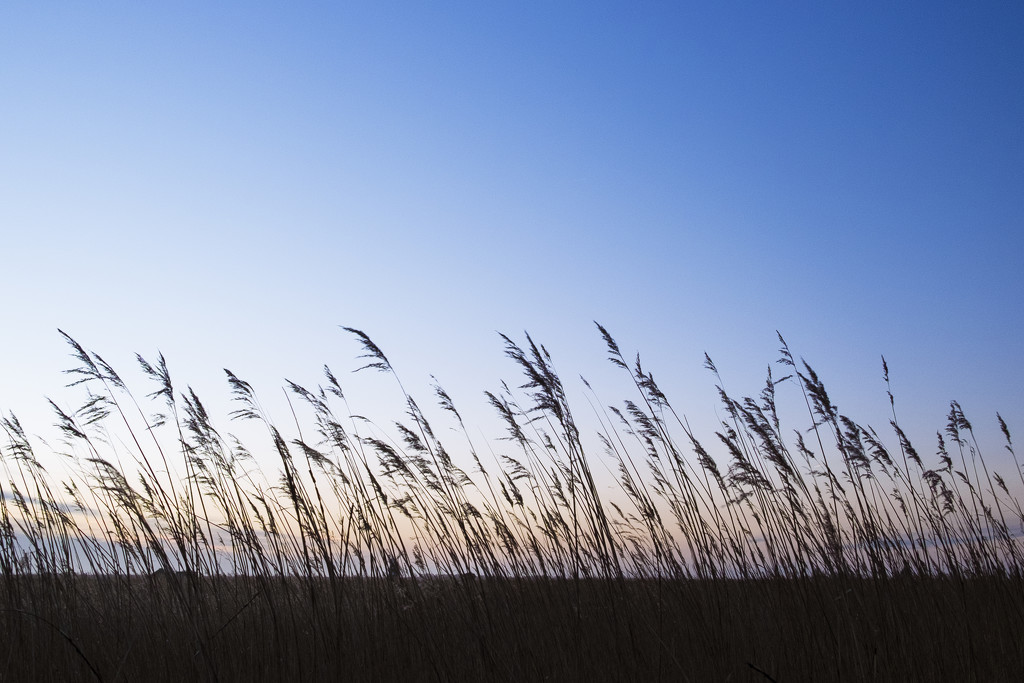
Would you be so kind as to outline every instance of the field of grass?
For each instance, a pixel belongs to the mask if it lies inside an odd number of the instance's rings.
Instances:
[[[1022,507],[1010,487],[1024,482],[1007,425],[997,417],[1015,472],[990,470],[967,418],[954,402],[932,457],[920,454],[895,418],[882,434],[837,412],[814,369],[795,358],[781,338],[779,370],[755,398],[718,397],[726,418],[709,438],[694,433],[639,361],[629,362],[608,332],[599,326],[611,360],[629,381],[631,397],[599,411],[599,450],[587,445],[547,351],[527,336],[522,345],[505,337],[506,352],[524,374],[522,386],[486,395],[507,429],[507,439],[478,448],[446,392],[436,386],[436,398],[461,436],[447,444],[398,381],[407,410],[388,438],[353,418],[340,385],[327,367],[322,387],[287,386],[299,417],[290,436],[266,418],[252,386],[228,372],[238,419],[262,426],[265,443],[245,445],[214,424],[195,392],[174,386],[163,359],[137,361],[151,384],[148,401],[137,402],[121,375],[69,337],[76,364],[70,375],[86,399],[72,414],[53,406],[65,442],[46,456],[68,462],[64,474],[48,471],[15,415],[4,417],[0,493],[0,680],[255,680],[635,680],[639,681],[1014,680],[1023,669]],[[801,424],[785,426],[775,403],[779,387],[796,393],[807,407]],[[361,331],[349,329],[363,344],[367,369],[398,377],[383,351]],[[619,496],[601,496],[592,470],[599,463],[618,472]],[[281,462],[277,472],[260,471],[249,449],[270,447]]]
[[[1011,579],[899,579],[614,580],[504,579],[327,579],[315,580],[200,577],[179,596],[172,587],[145,579],[67,576],[22,578],[13,583],[22,609],[4,613],[4,680],[386,680],[690,680],[785,681],[836,680],[1012,680],[1024,665],[1018,627],[1024,607],[1019,582]]]

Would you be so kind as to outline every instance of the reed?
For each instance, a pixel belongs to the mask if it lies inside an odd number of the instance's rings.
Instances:
[[[890,390],[891,423],[881,433],[838,412],[818,374],[779,337],[780,359],[757,397],[730,396],[708,356],[725,420],[709,435],[696,434],[639,359],[629,360],[607,329],[597,325],[612,364],[623,374],[631,396],[606,407],[587,383],[596,433],[584,433],[550,353],[527,334],[521,343],[502,335],[505,352],[523,379],[485,393],[507,436],[480,449],[446,390],[435,385],[434,397],[458,444],[445,443],[380,347],[360,330],[345,328],[363,347],[364,370],[389,375],[406,410],[389,430],[354,416],[339,381],[327,366],[320,387],[285,384],[295,425],[279,426],[269,419],[252,385],[226,370],[236,420],[251,424],[260,438],[245,444],[216,424],[193,389],[174,385],[165,358],[136,360],[151,391],[140,401],[110,364],[65,334],[75,362],[68,385],[85,396],[74,412],[53,406],[62,442],[42,459],[63,466],[57,474],[44,465],[15,415],[0,420],[7,441],[0,449],[0,620],[6,633],[0,677],[13,680],[322,680],[326,678],[448,680],[1003,680],[1024,667],[1024,655],[1014,638],[1024,619],[1021,531],[1024,515],[1014,484],[1024,480],[1006,421],[996,418],[1016,473],[998,472],[980,451],[972,424],[954,401],[932,456],[923,456],[899,424]],[[784,390],[804,404],[805,414],[780,416],[776,395]],[[602,495],[597,473],[617,472],[617,495]],[[259,469],[252,452],[273,453],[279,465],[274,473]]]

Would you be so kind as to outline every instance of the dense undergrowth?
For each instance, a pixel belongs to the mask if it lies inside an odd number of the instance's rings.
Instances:
[[[0,488],[0,621],[6,634],[0,655],[0,680],[325,680],[999,680],[1024,667],[1024,655],[1015,639],[1024,619],[1021,531],[1024,513],[1011,487],[1024,482],[1007,425],[997,416],[1014,469],[1008,482],[983,458],[966,415],[954,402],[933,456],[921,456],[894,416],[882,434],[839,413],[812,367],[796,359],[780,336],[779,371],[756,397],[735,399],[718,387],[726,419],[707,441],[693,432],[638,360],[630,362],[600,325],[611,361],[631,383],[632,398],[598,411],[597,449],[584,439],[548,352],[527,336],[523,345],[503,336],[507,354],[526,378],[523,386],[486,395],[508,432],[495,457],[482,458],[448,393],[435,386],[436,399],[460,434],[456,445],[444,444],[418,404],[397,381],[407,411],[387,437],[353,418],[339,382],[326,366],[324,385],[312,389],[289,383],[287,389],[307,421],[288,436],[267,418],[251,385],[228,371],[238,419],[262,425],[264,442],[245,445],[214,424],[196,393],[174,387],[164,359],[137,359],[153,390],[139,403],[113,367],[68,337],[77,362],[70,374],[86,400],[72,413],[53,405],[64,442],[58,453],[70,465],[64,476],[50,474],[14,414],[4,418],[3,477]],[[785,388],[807,405],[802,425],[785,427],[775,400]],[[366,368],[398,377],[382,350],[362,332],[350,329],[365,349]],[[618,472],[619,495],[601,495],[592,470],[598,462]],[[280,460],[277,473],[261,472],[249,450],[270,447]]]

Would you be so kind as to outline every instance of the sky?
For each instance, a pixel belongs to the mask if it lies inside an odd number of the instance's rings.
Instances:
[[[283,378],[316,386],[325,362],[337,372],[356,410],[398,420],[402,401],[386,378],[357,375],[359,346],[339,325],[363,329],[385,350],[409,392],[427,404],[433,374],[474,422],[491,419],[483,392],[519,380],[497,333],[543,342],[573,392],[580,392],[579,374],[592,381],[606,404],[632,398],[626,377],[609,364],[593,320],[606,325],[628,355],[638,351],[672,401],[709,441],[717,423],[715,381],[702,366],[705,351],[714,359],[731,394],[756,396],[778,351],[777,330],[820,374],[842,412],[882,428],[889,417],[880,357],[888,361],[900,419],[927,455],[955,398],[998,454],[997,410],[1016,433],[1024,433],[1024,6],[1017,2],[701,3],[390,3],[10,2],[0,7],[0,331],[0,405],[42,435],[52,421],[44,397],[73,408],[81,395],[63,387],[71,361],[58,327],[107,359],[143,394],[151,389],[133,368],[134,354],[164,353],[179,386],[193,385],[216,415],[230,410],[223,367],[250,381],[284,423]]]

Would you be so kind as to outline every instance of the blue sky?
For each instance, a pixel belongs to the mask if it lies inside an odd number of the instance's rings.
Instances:
[[[324,362],[352,383],[358,348],[337,326],[362,327],[386,350],[412,393],[425,402],[432,372],[471,415],[487,418],[482,391],[517,378],[495,333],[528,331],[547,345],[568,382],[581,373],[602,385],[605,403],[628,397],[590,321],[605,323],[627,352],[638,350],[680,409],[712,429],[716,396],[701,354],[710,352],[734,394],[756,394],[777,348],[775,329],[818,369],[844,413],[882,427],[888,416],[878,356],[887,356],[902,417],[927,454],[952,398],[995,440],[994,411],[1024,431],[1024,316],[1024,11],[1018,3],[648,3],[364,3],[176,3],[159,7],[125,2],[7,4],[0,11],[0,289],[4,296],[0,404],[41,433],[50,420],[42,396],[74,402],[59,371],[69,365],[58,326],[124,370],[136,353],[165,352],[179,384],[192,384],[214,407],[228,395],[220,368],[229,367],[269,396],[279,396],[282,377],[313,385]],[[352,403],[390,409],[389,386],[376,377]]]

